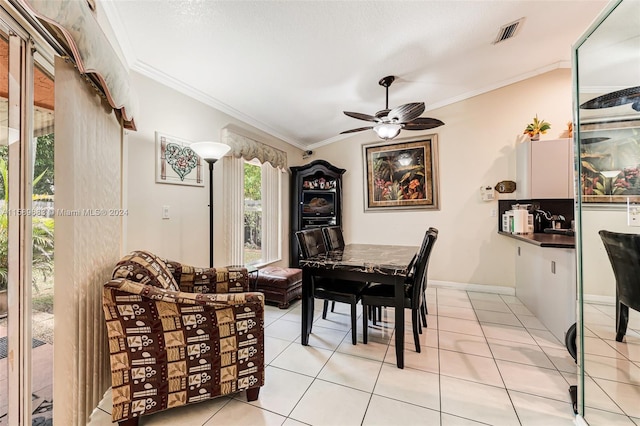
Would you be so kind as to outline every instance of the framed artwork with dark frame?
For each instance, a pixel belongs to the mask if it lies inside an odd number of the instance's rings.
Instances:
[[[439,210],[438,152],[437,145],[437,134],[416,138],[400,140],[392,142],[388,141],[362,145],[364,177],[365,186],[364,191],[364,211],[408,210],[421,209],[428,209]]]
[[[614,203],[640,202],[640,120],[610,120],[584,122],[580,128],[580,139],[581,185],[583,203]]]
[[[203,160],[189,147],[192,142],[158,132],[155,133],[156,149],[156,183],[162,183],[204,187],[204,177]]]

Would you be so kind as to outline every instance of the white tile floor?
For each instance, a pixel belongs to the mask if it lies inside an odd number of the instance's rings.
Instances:
[[[584,341],[585,365],[585,419],[591,424],[605,424],[640,425],[640,313],[631,309],[627,332],[622,342],[615,342],[615,306],[609,305],[587,304],[584,309],[585,332]]]
[[[572,425],[574,417],[567,388],[577,382],[575,363],[566,350],[515,297],[431,287],[428,291],[429,326],[421,337],[421,353],[415,353],[409,315],[406,330],[405,369],[396,368],[393,332],[393,309],[387,309],[381,325],[369,327],[369,344],[362,344],[361,329],[357,345],[351,345],[348,305],[336,304],[336,312],[321,320],[321,301],[316,304],[316,317],[309,347],[300,346],[300,304],[296,303],[287,311],[268,306],[265,313],[266,381],[257,402],[247,403],[244,393],[143,417],[140,424],[144,426],[159,425],[359,425]],[[592,413],[608,425],[624,417],[618,405],[610,402],[601,404]],[[90,426],[110,425],[110,392],[93,414]],[[603,393],[614,384],[594,376],[590,385]],[[636,360],[640,358],[640,334],[637,347],[628,348]],[[602,362],[602,370],[614,369],[615,365]]]

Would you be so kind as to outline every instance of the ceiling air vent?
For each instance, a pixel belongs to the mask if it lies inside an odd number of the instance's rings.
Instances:
[[[524,22],[524,17],[505,25],[501,27],[497,36],[493,43],[496,44],[506,40],[515,36]]]

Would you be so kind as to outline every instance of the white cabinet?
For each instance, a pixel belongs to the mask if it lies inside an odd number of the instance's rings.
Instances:
[[[551,332],[560,342],[564,342],[564,337],[568,328],[576,322],[576,286],[575,249],[543,247],[528,243],[518,243],[516,249],[516,296]]]
[[[565,199],[574,197],[573,178],[573,148],[571,139],[556,139],[558,140],[528,141],[518,144],[516,148],[516,196],[518,200],[537,199]]]

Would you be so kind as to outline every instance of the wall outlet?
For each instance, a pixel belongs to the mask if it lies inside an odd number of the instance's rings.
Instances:
[[[162,219],[169,219],[170,217],[170,206],[168,205],[163,205],[162,208]]]
[[[630,203],[627,200],[627,212],[628,226],[635,227],[640,227],[640,204]]]

